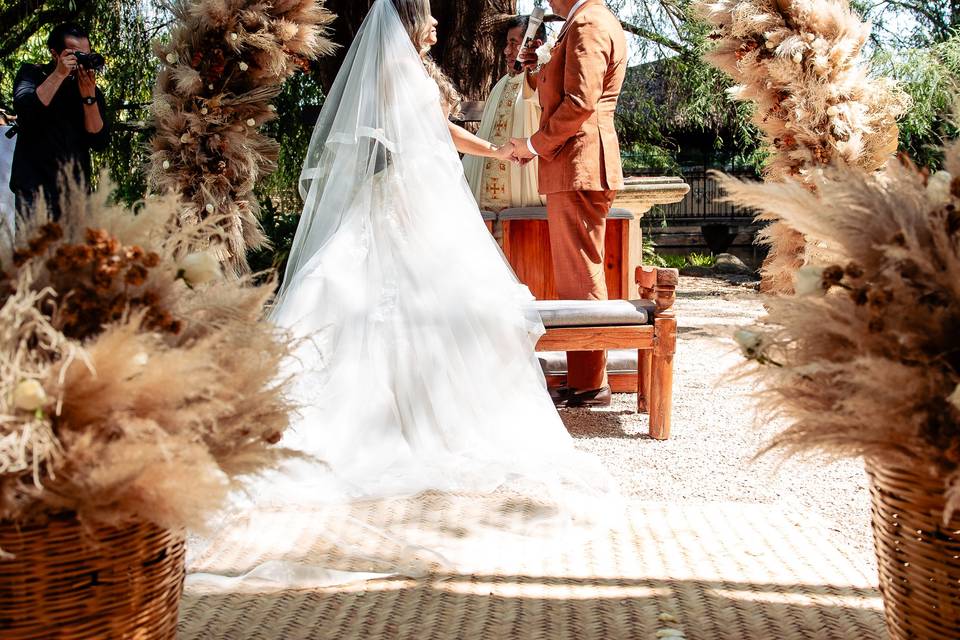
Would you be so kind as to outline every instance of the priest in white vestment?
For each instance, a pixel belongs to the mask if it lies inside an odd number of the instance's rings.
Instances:
[[[517,58],[527,26],[527,16],[518,16],[507,23],[506,45],[503,52],[508,65],[508,73],[496,84],[486,102],[477,136],[499,146],[509,143],[512,138],[528,138],[539,129],[541,109],[538,94],[528,85],[526,72],[516,74],[513,70],[513,61]],[[545,197],[538,193],[537,159],[522,166],[507,160],[467,156],[463,159],[465,175],[481,210],[497,212],[506,208],[526,206],[545,206]],[[542,26],[536,37],[545,41],[545,30]]]

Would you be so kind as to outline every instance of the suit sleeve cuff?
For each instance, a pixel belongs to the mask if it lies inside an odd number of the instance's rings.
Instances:
[[[539,154],[534,147],[532,143],[532,139],[528,137],[527,142],[527,146],[529,151],[535,156],[539,156]]]

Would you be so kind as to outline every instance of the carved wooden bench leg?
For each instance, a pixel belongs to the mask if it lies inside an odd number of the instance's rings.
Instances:
[[[638,377],[637,382],[638,400],[638,413],[649,413],[652,370],[652,358],[653,354],[652,350],[646,349],[638,350]]]
[[[676,318],[666,317],[655,320],[655,331],[651,378],[649,414],[649,434],[653,439],[664,440],[669,438],[671,426],[673,380],[673,363],[676,347],[677,325]]]
[[[659,440],[669,439],[671,424],[673,374],[673,362],[676,346],[677,323],[672,308],[675,302],[679,275],[677,269],[670,269],[642,266],[637,269],[636,280],[642,298],[656,301],[654,347],[652,352],[641,353],[638,369],[638,375],[643,371],[645,379],[644,383],[638,383],[638,388],[644,392],[646,408],[649,413],[650,436]],[[644,409],[644,401],[638,400],[640,411]]]

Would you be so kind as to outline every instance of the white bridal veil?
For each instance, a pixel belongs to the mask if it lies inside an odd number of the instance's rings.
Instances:
[[[320,115],[299,182],[305,207],[272,320],[302,341],[287,370],[300,412],[283,444],[303,454],[257,481],[210,540],[194,544],[190,581],[216,586],[258,583],[288,588],[334,584],[381,574],[421,575],[452,570],[468,571],[476,558],[552,552],[572,536],[587,535],[613,492],[610,477],[596,460],[577,451],[550,400],[533,348],[544,328],[529,307],[530,292],[516,280],[483,223],[450,136],[435,83],[428,76],[391,0],[376,1],[353,43]]]

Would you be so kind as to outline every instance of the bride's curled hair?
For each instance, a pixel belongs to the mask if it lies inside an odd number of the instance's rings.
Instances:
[[[401,20],[415,47],[422,57],[424,66],[430,76],[439,87],[444,109],[449,115],[457,113],[462,98],[452,82],[429,55],[430,45],[426,42],[432,27],[430,20],[431,14],[429,0],[391,0]]]

